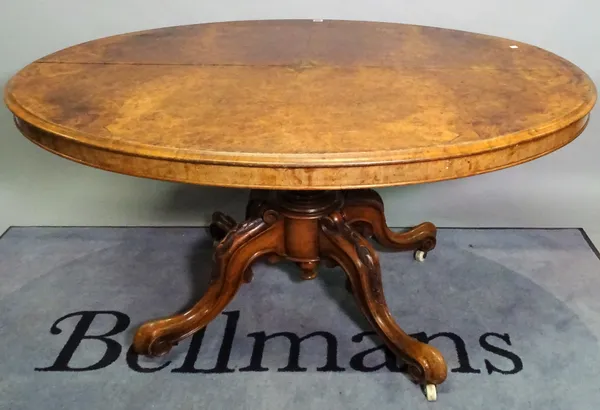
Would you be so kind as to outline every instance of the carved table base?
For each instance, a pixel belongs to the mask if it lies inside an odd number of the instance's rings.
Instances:
[[[164,355],[179,341],[202,329],[226,307],[243,283],[252,281],[251,264],[261,256],[268,256],[271,263],[284,259],[297,262],[303,279],[316,278],[318,265],[322,262],[329,266],[339,265],[347,274],[348,285],[364,314],[386,344],[408,367],[409,376],[424,386],[428,399],[435,400],[435,386],[445,380],[447,373],[446,364],[440,352],[433,347],[411,338],[394,321],[386,304],[383,292],[378,255],[366,238],[372,237],[384,247],[404,251],[415,251],[416,259],[421,259],[436,246],[436,227],[430,223],[424,223],[406,232],[394,233],[386,225],[382,200],[374,190],[350,191],[279,191],[252,191],[246,210],[246,221],[238,224],[231,218],[219,212],[214,213],[210,230],[213,237],[218,242],[214,253],[212,282],[203,297],[185,313],[148,322],[141,326],[136,333],[133,346],[137,353],[152,356]]]

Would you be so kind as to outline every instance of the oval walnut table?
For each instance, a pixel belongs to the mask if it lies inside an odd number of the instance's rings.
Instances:
[[[210,229],[216,242],[213,279],[207,292],[188,312],[143,324],[133,339],[136,352],[153,356],[165,354],[180,340],[203,328],[224,309],[243,283],[252,280],[251,264],[263,255],[273,262],[283,258],[298,263],[303,279],[314,279],[319,264],[338,265],[347,273],[349,286],[361,309],[387,345],[408,365],[410,377],[424,386],[428,399],[436,399],[436,385],[445,381],[448,369],[439,351],[408,336],[393,320],[384,298],[378,256],[367,238],[371,237],[388,249],[413,251],[420,261],[436,245],[436,226],[426,222],[402,234],[390,231],[386,225],[381,197],[368,188],[414,184],[469,176],[524,163],[562,147],[582,132],[596,98],[595,87],[584,71],[548,51],[511,40],[438,28],[371,22],[289,20],[218,23],[175,27],[115,36],[68,48],[34,62],[12,78],[5,89],[5,100],[21,132],[34,143],[56,154],[90,166],[136,176],[204,185],[252,188],[245,222],[238,223],[217,211]]]

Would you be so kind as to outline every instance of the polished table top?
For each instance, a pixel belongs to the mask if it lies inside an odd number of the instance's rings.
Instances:
[[[387,23],[337,21],[283,20],[218,23],[173,27],[115,36],[78,45],[39,59],[15,75],[5,88],[5,100],[22,132],[34,142],[58,154],[95,167],[138,176],[208,185],[284,189],[315,189],[389,186],[434,181],[473,175],[515,165],[549,153],[574,139],[584,129],[597,95],[591,79],[575,65],[541,48],[506,39],[446,29]]]

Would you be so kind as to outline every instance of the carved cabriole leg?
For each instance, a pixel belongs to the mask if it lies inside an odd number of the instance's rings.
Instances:
[[[330,216],[322,219],[322,227],[320,239],[321,252],[324,257],[334,259],[346,272],[356,299],[361,309],[369,321],[389,348],[409,366],[409,373],[416,381],[426,385],[436,385],[442,383],[447,377],[447,368],[442,355],[436,348],[420,342],[409,336],[396,324],[389,311],[383,293],[379,262],[375,251],[366,239],[365,239],[347,224],[339,212],[335,212]]]
[[[433,249],[436,243],[436,228],[432,223],[426,222],[421,224],[406,232],[398,233],[391,231],[388,227],[385,219],[384,206],[381,197],[372,189],[347,191],[342,212],[345,221],[359,231],[364,237],[372,237],[385,248],[400,250],[418,250],[427,252]]]
[[[213,265],[213,280],[204,296],[190,309],[182,314],[147,322],[139,328],[135,336],[133,346],[136,353],[151,356],[160,356],[166,354],[176,343],[203,328],[222,311],[233,298],[244,280],[244,273],[253,261],[260,256],[271,253],[280,253],[283,240],[283,222],[275,212],[267,211],[263,217],[250,220],[236,226],[228,232],[226,236],[216,248]]]
[[[182,314],[148,322],[140,327],[134,339],[134,350],[141,355],[158,356],[167,353],[174,344],[200,330],[219,314],[232,299],[243,282],[251,279],[250,265],[257,258],[265,254],[273,262],[283,259],[295,262],[300,267],[302,279],[313,279],[317,274],[317,268],[321,262],[329,266],[338,264],[346,271],[349,285],[362,311],[390,349],[408,365],[409,372],[415,380],[425,385],[428,399],[435,398],[435,385],[442,383],[446,377],[446,365],[439,351],[408,336],[394,321],[384,300],[378,257],[370,244],[356,229],[374,236],[382,245],[397,249],[414,249],[431,250],[435,244],[435,227],[430,224],[423,224],[409,232],[398,234],[391,232],[385,222],[381,200],[374,191],[352,191],[345,195],[338,191],[284,191],[278,192],[252,191],[246,211],[248,221],[237,225],[233,219],[219,212],[214,214],[210,232],[215,239],[222,238],[215,250],[212,281],[207,292],[193,308]]]
[[[209,226],[209,231],[211,236],[213,240],[217,243],[223,239],[231,229],[233,229],[237,224],[235,220],[231,217],[219,211],[217,211],[212,214],[212,220]]]

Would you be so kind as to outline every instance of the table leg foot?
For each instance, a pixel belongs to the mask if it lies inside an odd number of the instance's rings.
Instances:
[[[406,334],[397,324],[392,317],[386,303],[383,292],[379,261],[376,253],[371,244],[347,223],[340,212],[335,212],[322,220],[322,234],[320,240],[322,255],[336,261],[346,273],[354,295],[362,311],[388,347],[402,360],[407,364],[409,375],[417,382],[425,386],[441,384],[446,378],[447,374],[446,364],[440,352],[434,347],[420,342]],[[434,387],[425,387],[429,398],[433,398]]]
[[[427,252],[422,250],[416,250],[413,255],[414,259],[419,262],[424,262],[427,256]]]
[[[405,232],[397,233],[390,230],[386,222],[383,201],[376,191],[369,189],[362,190],[348,191],[345,196],[345,201],[342,211],[345,221],[365,237],[372,237],[385,248],[403,251],[415,251],[415,259],[422,262],[425,258],[427,253],[436,246],[436,226],[429,222],[423,223]]]
[[[432,402],[437,401],[437,390],[436,385],[432,384],[428,384],[424,386],[424,392],[426,396],[427,401],[428,401]]]
[[[280,252],[280,245],[282,241],[283,227],[282,221],[272,214],[268,218],[258,218],[236,225],[230,229],[215,250],[213,268],[213,277],[208,289],[201,299],[190,309],[184,313],[148,322],[144,324],[138,329],[134,338],[133,347],[136,353],[151,356],[160,356],[166,354],[179,341],[191,335],[204,327],[222,311],[235,295],[242,283],[251,279],[248,275],[248,268],[255,259],[265,254]]]

